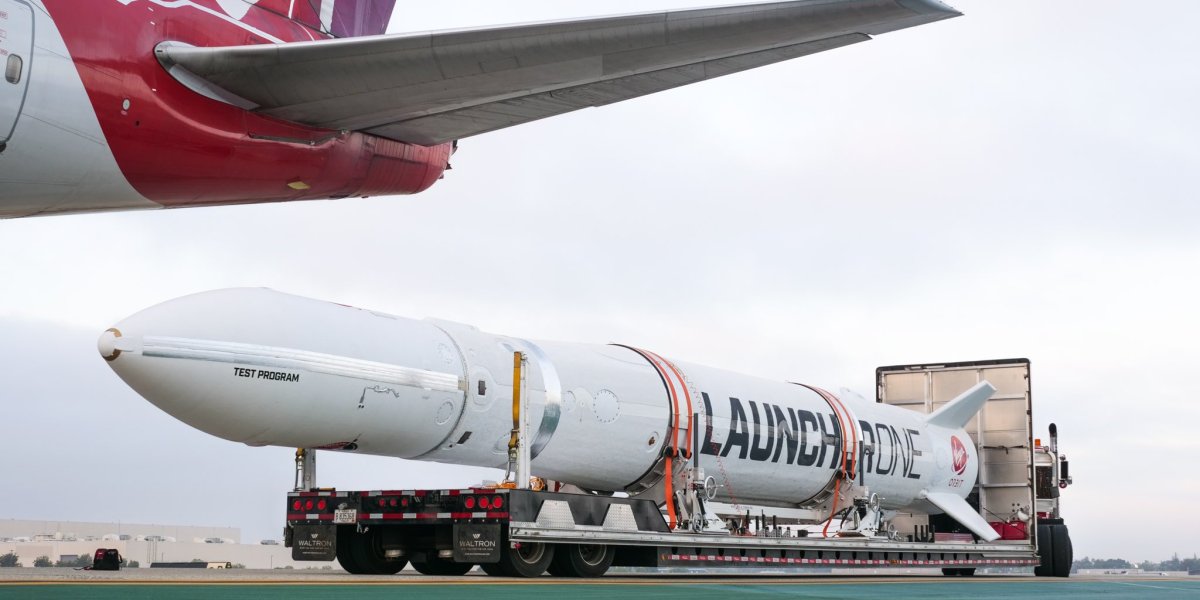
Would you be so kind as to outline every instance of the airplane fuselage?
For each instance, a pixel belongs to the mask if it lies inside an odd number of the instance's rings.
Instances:
[[[23,64],[16,82],[0,80],[0,139],[0,219],[48,213],[229,204],[418,193],[442,178],[453,145],[417,146],[355,132],[320,129],[277,120],[197,93],[181,84],[156,60],[155,47],[166,41],[205,47],[311,41],[328,36],[266,9],[248,4],[239,19],[217,0],[0,0],[1,61],[15,54]]]

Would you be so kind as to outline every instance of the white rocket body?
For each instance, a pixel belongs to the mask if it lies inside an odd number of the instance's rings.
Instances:
[[[666,359],[623,346],[533,341],[487,333],[456,323],[414,320],[260,289],[232,289],[204,293],[169,301],[131,316],[100,337],[100,351],[117,374],[138,393],[174,417],[215,436],[251,445],[331,449],[446,463],[504,468],[511,425],[512,357],[516,349],[528,354],[527,386],[533,474],[593,490],[624,491],[645,480],[668,447],[698,448],[700,466],[720,484],[718,500],[742,504],[795,507],[813,503],[830,489],[846,455],[852,457],[855,480],[880,497],[885,508],[958,514],[976,479],[979,458],[963,426],[981,407],[991,387],[929,416],[855,398],[837,398],[821,390]],[[700,427],[692,441],[691,414],[699,414]],[[977,513],[975,522],[964,524],[986,535]],[[678,437],[671,436],[678,412]]]

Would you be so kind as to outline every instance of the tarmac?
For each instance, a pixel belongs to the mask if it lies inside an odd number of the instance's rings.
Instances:
[[[602,578],[573,580],[546,577],[528,580],[493,578],[476,571],[460,577],[428,577],[407,571],[397,576],[352,576],[339,571],[287,570],[128,569],[118,572],[100,572],[50,568],[0,568],[0,600],[33,598],[68,599],[276,599],[302,600],[337,597],[364,600],[395,597],[401,593],[419,594],[422,600],[431,600],[486,597],[490,600],[524,599],[533,594],[588,600],[623,596],[654,599],[714,600],[735,597],[787,596],[792,598],[846,600],[886,597],[890,600],[925,599],[948,599],[995,600],[1045,598],[1060,600],[1101,598],[1105,600],[1200,598],[1200,577],[1075,577],[1066,579],[1019,576],[979,576],[968,578],[872,576],[718,575],[610,575]]]

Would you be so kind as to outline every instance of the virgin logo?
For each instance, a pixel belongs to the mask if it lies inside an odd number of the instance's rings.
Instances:
[[[210,4],[215,3],[225,13],[238,20],[243,19],[254,5],[258,4],[261,0],[198,0],[194,2],[190,0],[148,0],[153,3],[168,8],[176,8],[188,6],[208,11],[212,10]],[[138,0],[116,0],[121,4],[127,6]]]
[[[217,4],[228,14],[233,17],[240,20],[244,18],[252,6],[260,1],[258,0],[217,0]]]
[[[952,448],[953,466],[956,474],[961,475],[965,472],[968,461],[968,453],[965,445],[961,442],[957,436],[952,436],[951,443]]]

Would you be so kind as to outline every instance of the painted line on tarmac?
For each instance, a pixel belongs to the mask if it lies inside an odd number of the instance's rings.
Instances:
[[[1119,581],[1115,581],[1111,583],[1133,587],[1146,588],[1164,590],[1193,592],[1200,591],[1200,587],[1193,587],[1187,588],[1175,587],[1159,586]],[[1183,582],[1179,580],[1173,580],[1177,581]]]
[[[273,587],[351,587],[414,586],[434,587],[453,586],[559,586],[566,587],[589,586],[677,586],[700,585],[731,586],[800,586],[855,585],[860,586],[905,584],[910,585],[922,585],[946,583],[969,584],[1005,584],[1032,583],[1027,579],[985,579],[972,580],[886,579],[852,580],[775,581],[751,579],[725,580],[690,579],[669,581],[655,580],[608,581],[602,580],[585,580],[572,582],[550,581],[493,580],[465,581],[446,580],[440,581],[408,581],[404,580],[388,581],[279,581],[257,580],[219,581],[189,580],[110,580],[8,581],[0,582],[0,587],[34,586],[178,586],[219,587],[242,586]],[[1055,581],[1036,581],[1036,583],[1067,584],[1067,580]],[[1185,588],[1162,588],[1191,591]]]

